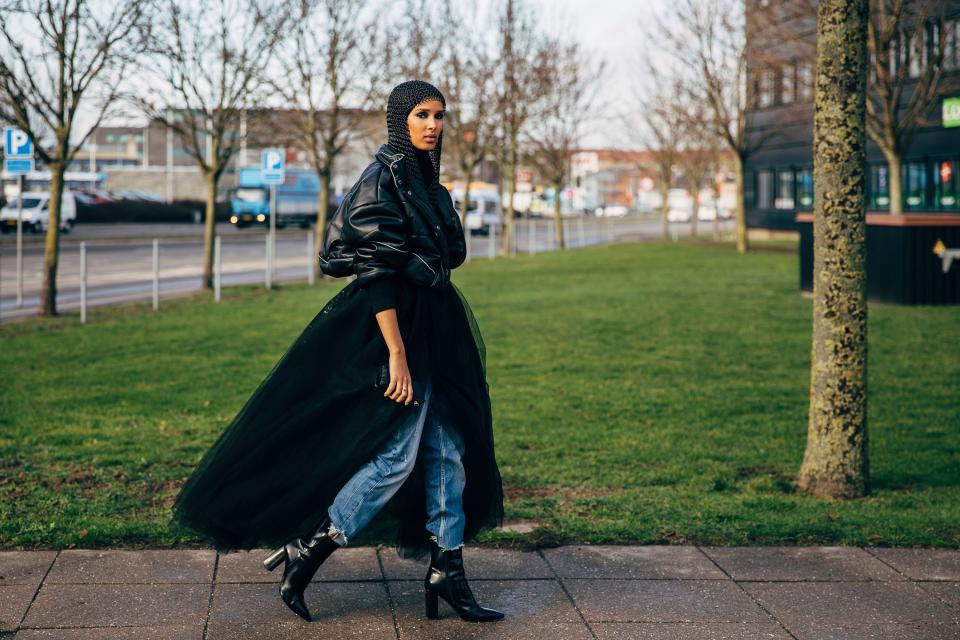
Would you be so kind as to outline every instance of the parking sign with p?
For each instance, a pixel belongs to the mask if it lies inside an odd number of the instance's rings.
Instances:
[[[5,148],[4,170],[10,173],[28,173],[34,170],[33,143],[25,131],[15,127],[6,127],[4,136]]]
[[[261,164],[262,182],[265,184],[279,184],[284,182],[285,172],[285,155],[283,149],[264,149],[261,155]]]

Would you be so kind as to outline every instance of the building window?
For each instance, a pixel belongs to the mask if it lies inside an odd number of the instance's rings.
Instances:
[[[909,51],[908,55],[909,63],[908,73],[911,78],[915,78],[920,75],[925,65],[925,29],[915,29],[911,35],[909,41]]]
[[[905,192],[905,204],[907,208],[914,209],[923,208],[927,206],[926,190],[926,173],[924,163],[920,162],[904,163],[903,168]]]
[[[955,70],[960,69],[960,19],[945,21],[944,26],[945,32],[944,36],[946,39],[944,46],[944,70]]]
[[[770,209],[772,205],[772,198],[773,176],[772,171],[768,170],[761,170],[757,172],[757,209]]]
[[[802,102],[812,102],[814,93],[814,81],[813,64],[809,62],[799,62],[797,69],[797,84],[799,100]]]
[[[960,188],[958,188],[958,162],[954,160],[941,160],[936,163],[936,170],[934,174],[935,198],[935,207],[942,210],[955,210],[960,209]]]
[[[785,64],[781,67],[781,103],[786,104],[792,103],[796,100],[795,87],[795,67],[793,63]]]
[[[778,170],[777,177],[777,181],[776,198],[774,203],[775,209],[793,210],[795,201],[793,193],[794,179],[793,170]]]
[[[810,209],[813,207],[814,193],[814,187],[812,169],[806,168],[798,171],[796,175],[796,189],[798,205],[798,209]]]
[[[889,182],[889,170],[886,164],[880,165],[870,165],[870,208],[877,209],[884,209],[888,208],[890,203]]]
[[[759,73],[757,90],[759,107],[769,107],[774,103],[775,83],[774,73],[772,69],[762,69]]]

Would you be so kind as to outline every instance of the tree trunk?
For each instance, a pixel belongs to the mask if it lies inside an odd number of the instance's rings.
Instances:
[[[61,212],[63,197],[65,164],[58,162],[50,166],[51,175],[49,212],[45,243],[43,276],[40,295],[40,305],[38,311],[38,316],[58,316],[57,305],[57,277],[59,253],[59,239]],[[66,157],[65,147],[60,157]]]
[[[506,224],[503,236],[503,251],[505,255],[512,255],[515,248],[513,205],[516,186],[517,156],[517,140],[513,136],[510,141],[510,146],[508,152],[508,171],[506,175],[506,192],[508,199],[506,207]]]
[[[691,237],[695,239],[697,235],[697,227],[699,203],[698,204],[699,196],[699,181],[693,180],[691,183],[692,210],[691,221]]]
[[[325,276],[320,269],[319,260],[319,254],[324,246],[325,240],[331,188],[332,162],[325,171],[324,169],[317,170],[320,185],[315,233],[315,251],[317,254],[313,263],[314,272],[317,279]]]
[[[902,176],[902,154],[897,150],[892,149],[888,150],[884,149],[883,152],[888,165],[889,199],[890,197],[889,211],[891,215],[902,215],[904,202]]]
[[[209,171],[204,177],[207,184],[207,195],[205,211],[204,244],[204,261],[202,281],[203,289],[213,289],[213,252],[215,233],[215,213],[219,174],[215,171]]]
[[[747,222],[746,224],[745,204],[744,158],[739,154],[734,153],[736,188],[736,208],[735,212],[736,230],[736,246],[737,252],[743,254],[748,251]]]
[[[470,181],[472,177],[472,172],[467,172],[464,176],[464,191],[462,204],[460,214],[462,228],[467,232],[467,214],[469,210]],[[483,225],[483,211],[481,207],[479,212],[481,221],[481,228]]]
[[[867,437],[867,307],[865,291],[865,77],[868,0],[821,0],[818,11],[815,113],[814,118],[814,289],[809,418],[807,445],[797,484],[801,490],[823,497],[856,497],[869,492]]]
[[[554,202],[555,235],[557,250],[565,249],[565,245],[560,195],[562,187],[562,181],[557,181],[553,184],[555,193]]]
[[[669,222],[668,218],[669,208],[669,194],[670,184],[669,180],[661,179],[659,189],[661,197],[661,210],[662,232],[662,237],[665,241],[669,236]]]

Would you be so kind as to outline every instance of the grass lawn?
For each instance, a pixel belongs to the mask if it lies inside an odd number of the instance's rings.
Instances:
[[[873,492],[863,500],[823,501],[793,491],[805,443],[812,301],[798,294],[797,256],[783,250],[735,254],[730,245],[679,243],[623,244],[489,261],[479,259],[455,271],[454,279],[470,300],[486,340],[498,460],[503,475],[508,519],[539,523],[531,533],[488,531],[477,542],[549,544],[582,541],[597,543],[823,544],[960,546],[960,307],[869,306],[869,420]],[[0,325],[0,548],[194,545],[190,532],[167,528],[169,504],[197,461],[304,326],[345,282],[287,285],[268,293],[257,287],[228,288],[218,305],[206,295],[163,302],[158,314],[145,305],[91,310],[86,327],[75,316]],[[355,544],[378,542],[376,519]]]

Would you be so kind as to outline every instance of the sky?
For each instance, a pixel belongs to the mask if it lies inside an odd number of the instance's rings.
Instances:
[[[606,61],[606,69],[599,83],[598,94],[593,111],[601,115],[586,125],[583,142],[583,147],[603,147],[636,148],[641,143],[618,117],[611,116],[630,111],[634,100],[633,88],[639,79],[637,73],[638,61],[642,53],[644,34],[642,23],[663,5],[666,0],[648,0],[642,3],[635,0],[528,0],[546,18],[542,27],[550,33],[563,34],[568,27],[582,45]]]
[[[644,4],[633,0],[525,0],[542,18],[540,27],[550,34],[575,37],[588,51],[605,61],[605,71],[597,84],[597,96],[590,114],[591,119],[585,124],[582,146],[636,148],[641,144],[630,128],[625,126],[621,116],[630,110],[634,101],[633,86],[639,79],[635,70],[644,42],[643,20],[649,21],[650,13],[665,5],[668,0],[648,0]],[[488,9],[501,5],[503,0],[478,0],[482,8]],[[113,125],[125,120],[140,122],[140,117],[110,119]],[[87,114],[81,114],[81,124],[88,124]]]

